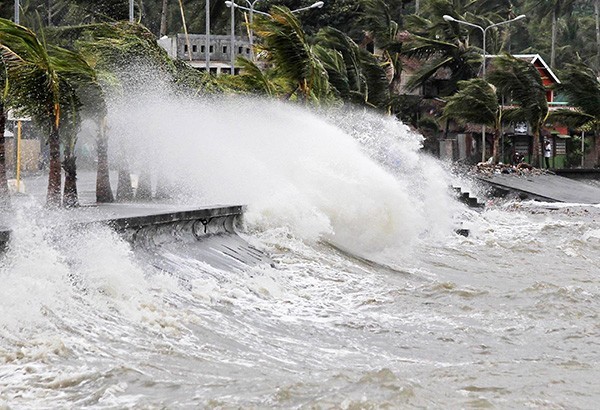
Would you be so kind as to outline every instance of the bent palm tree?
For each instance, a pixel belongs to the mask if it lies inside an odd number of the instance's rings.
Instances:
[[[6,156],[5,139],[4,135],[7,117],[8,97],[10,94],[9,89],[10,81],[8,77],[8,64],[18,64],[19,60],[15,57],[13,52],[0,41],[0,208],[6,208],[10,207],[10,195],[7,184],[6,165]]]
[[[502,113],[494,87],[487,82],[481,79],[473,79],[468,81],[462,81],[458,83],[459,91],[448,99],[448,102],[444,108],[444,116],[453,118],[460,122],[472,123],[490,126],[494,132],[493,154],[494,162],[498,162],[499,143],[499,139],[502,117]]]
[[[340,98],[344,100],[376,107],[387,109],[390,103],[389,82],[384,68],[376,56],[359,47],[350,37],[338,30],[329,27],[320,30],[316,37],[317,45],[314,50],[327,71],[330,84],[335,90]]]
[[[9,74],[14,73],[15,83],[13,95],[17,106],[22,109],[24,113],[29,114],[35,122],[49,133],[48,139],[50,162],[47,197],[47,205],[52,206],[59,206],[61,202],[61,187],[60,135],[61,107],[61,90],[68,84],[75,87],[79,84],[93,82],[94,72],[84,60],[76,53],[58,47],[47,45],[42,36],[41,40],[30,29],[2,20],[0,24],[0,41],[11,48],[22,64],[18,69],[13,66],[9,67]]]
[[[569,126],[583,129],[587,131],[596,131],[600,130],[600,82],[591,68],[582,63],[568,65],[562,77],[564,81],[559,85],[558,89],[566,94],[567,99],[572,107],[576,107],[576,111],[561,109],[551,112],[548,117],[552,122],[560,122]]]
[[[548,116],[548,106],[546,98],[546,91],[539,72],[531,63],[508,55],[505,55],[494,59],[492,69],[487,77],[490,82],[495,85],[500,93],[510,99],[515,106],[505,110],[503,115],[506,120],[514,122],[526,121],[531,124],[533,137],[533,165],[540,166],[541,129]]]
[[[298,20],[288,9],[281,7],[273,7],[270,18],[257,18],[255,22],[257,35],[261,36],[263,41],[261,47],[266,53],[266,60],[274,65],[278,74],[287,80],[289,89],[289,98],[295,95],[302,100],[307,100],[311,99],[317,101],[330,95],[330,86],[325,68],[310,45]]]

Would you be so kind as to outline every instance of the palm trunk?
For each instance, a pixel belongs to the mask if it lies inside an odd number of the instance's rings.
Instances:
[[[10,207],[10,194],[8,189],[6,171],[6,162],[5,139],[4,135],[6,122],[6,114],[4,110],[4,104],[0,101],[0,209],[5,209]]]
[[[168,182],[163,175],[158,178],[157,184],[155,198],[161,200],[169,199],[172,197],[171,193],[171,189],[172,187]]]
[[[597,51],[596,72],[600,74],[600,0],[595,0],[594,4],[595,24],[596,35],[596,39],[597,45],[596,43]]]
[[[136,200],[145,201],[152,199],[152,189],[151,176],[150,172],[146,171],[142,171],[139,178],[138,182],[138,186],[136,192]]]
[[[493,153],[492,151],[493,159],[494,163],[497,164],[499,163],[500,143],[500,132],[499,127],[495,126],[493,132]]]
[[[47,198],[47,205],[51,207],[59,207],[61,204],[61,193],[62,189],[61,174],[60,147],[59,131],[54,121],[51,127],[51,131],[48,144],[49,144],[49,156],[50,164],[48,185]]]
[[[551,51],[550,66],[551,68],[555,68],[556,55],[556,48],[557,26],[557,13],[556,6],[553,10],[552,15],[551,39]]]
[[[160,26],[160,30],[159,37],[162,37],[166,35],[167,29],[167,18],[168,4],[168,0],[163,0],[162,3],[161,17]]]
[[[63,198],[63,206],[67,208],[75,208],[79,206],[77,187],[76,181],[77,179],[76,162],[76,158],[73,154],[71,145],[65,148],[63,163],[62,165],[65,172],[65,182]]]
[[[101,203],[110,203],[114,202],[114,198],[111,187],[110,182],[108,159],[108,138],[105,131],[106,119],[103,119],[100,123],[100,127],[97,140],[97,150],[98,160],[96,186],[96,202]]]
[[[131,182],[131,177],[128,166],[126,164],[122,164],[118,171],[118,178],[116,198],[117,202],[122,202],[131,201],[133,198],[133,190]]]
[[[532,165],[535,167],[540,167],[540,157],[541,155],[540,150],[541,146],[540,142],[541,134],[541,130],[538,126],[534,126],[533,133],[533,146],[532,161]]]

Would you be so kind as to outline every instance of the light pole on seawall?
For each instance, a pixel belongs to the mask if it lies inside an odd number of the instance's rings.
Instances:
[[[230,41],[230,74],[233,75],[235,74],[235,7],[230,7],[230,20],[231,24]]]
[[[255,4],[260,0],[249,1],[251,0],[246,0],[247,4],[249,5],[250,11],[250,16],[249,20],[250,24],[249,36],[250,46],[252,60],[253,62],[255,57],[253,43],[254,45],[253,36],[253,20],[254,8]]]
[[[15,24],[20,24],[20,0],[15,0],[14,3],[14,20]]]
[[[208,74],[210,74],[210,0],[205,0],[205,69]]]
[[[134,22],[134,0],[129,0],[129,22],[132,23]]]
[[[490,25],[484,28],[484,27],[465,21],[456,19],[453,17],[448,15],[444,15],[443,18],[445,21],[457,23],[466,25],[471,27],[478,28],[482,33],[482,53],[483,57],[482,72],[482,77],[485,81],[486,73],[486,35],[487,31],[491,28],[510,23],[527,17],[523,14],[511,19]],[[485,140],[486,126],[482,124],[482,162],[485,162]]]

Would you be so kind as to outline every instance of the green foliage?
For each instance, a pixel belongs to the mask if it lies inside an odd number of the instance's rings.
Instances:
[[[548,107],[546,97],[546,91],[544,87],[539,73],[533,65],[526,61],[507,55],[493,59],[493,68],[488,75],[488,80],[497,87],[498,91],[505,96],[508,96],[512,102],[518,107],[505,113],[506,119],[512,121],[527,121],[538,127],[544,122],[548,113]]]
[[[266,53],[266,61],[274,65],[279,75],[287,80],[290,96],[296,96],[303,100],[317,100],[328,97],[330,90],[327,73],[322,63],[316,55],[298,21],[288,9],[275,7],[271,10],[272,18],[265,18],[261,17],[256,19],[256,34],[262,38],[260,49]]]
[[[377,57],[361,48],[348,36],[338,30],[329,27],[321,30],[317,35],[315,41],[319,44],[315,49],[316,53],[321,60],[328,74],[329,81],[338,96],[343,100],[387,109],[389,102],[388,79],[385,71]]]
[[[577,109],[576,111],[564,109],[556,110],[549,115],[549,121],[562,123],[573,128],[577,128],[587,131],[596,131],[600,130],[600,82],[592,69],[581,62],[578,62],[573,64],[569,64],[565,70],[561,72],[563,80],[558,87],[558,91],[562,92],[567,98],[569,104]]]
[[[533,143],[533,165],[539,165],[541,152],[540,147],[541,129],[546,121],[548,114],[548,106],[546,98],[546,91],[538,70],[528,62],[509,55],[505,55],[494,59],[492,69],[488,76],[488,80],[495,85],[500,93],[510,100],[514,107],[503,112],[504,118],[510,122],[527,122],[532,125]]]
[[[487,82],[478,78],[466,81],[462,81],[458,83],[458,92],[449,98],[444,110],[444,116],[452,118],[460,122],[486,125],[496,128],[499,124],[500,109],[495,89]]]

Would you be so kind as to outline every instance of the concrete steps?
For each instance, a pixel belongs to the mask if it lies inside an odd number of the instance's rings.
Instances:
[[[451,187],[454,192],[456,197],[459,201],[464,203],[468,206],[472,208],[484,208],[485,204],[479,201],[477,197],[473,196],[470,192],[463,191],[463,188],[459,186],[453,186]]]

